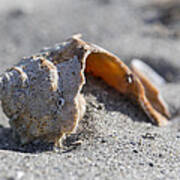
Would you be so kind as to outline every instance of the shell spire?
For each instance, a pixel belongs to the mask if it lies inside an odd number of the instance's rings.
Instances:
[[[59,147],[61,143],[59,141],[64,134],[70,134],[76,127],[79,120],[83,115],[85,110],[85,102],[80,93],[80,91],[85,81],[83,72],[85,67],[85,60],[88,53],[88,50],[81,45],[75,38],[72,38],[67,41],[52,48],[45,49],[36,55],[22,59],[19,63],[0,76],[0,91],[3,111],[8,116],[11,127],[13,131],[13,135],[19,139],[23,145],[36,139],[41,139],[50,142],[54,142]]]

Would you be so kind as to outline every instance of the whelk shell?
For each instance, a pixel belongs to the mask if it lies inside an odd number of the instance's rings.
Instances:
[[[95,76],[100,77],[108,84],[123,94],[126,94],[137,101],[148,116],[159,126],[167,124],[167,120],[166,117],[169,117],[168,107],[159,99],[159,92],[148,79],[144,80],[144,75],[140,71],[136,65],[132,66],[133,71],[130,70],[118,57],[107,51],[93,44],[88,43],[80,39],[79,35],[73,36],[65,42],[48,49],[45,49],[36,55],[22,59],[19,63],[12,68],[8,70],[0,76],[0,98],[2,102],[3,110],[10,120],[10,125],[13,131],[13,135],[19,139],[22,144],[28,143],[36,139],[42,139],[43,141],[52,142],[57,146],[61,146],[62,144],[61,140],[64,135],[71,134],[76,128],[80,119],[82,118],[85,112],[85,101],[80,92],[85,82],[84,71],[88,72]]]

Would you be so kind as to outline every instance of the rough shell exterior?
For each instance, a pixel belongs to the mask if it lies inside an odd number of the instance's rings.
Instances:
[[[76,39],[70,40],[65,43],[58,45],[51,49],[45,49],[38,55],[22,59],[19,64],[10,69],[5,73],[1,77],[1,96],[3,110],[10,120],[10,124],[13,130],[14,136],[18,137],[21,143],[24,144],[29,142],[37,138],[41,138],[46,141],[58,143],[58,141],[64,133],[70,133],[74,130],[78,120],[79,120],[85,110],[85,102],[80,94],[81,88],[84,82],[84,76],[82,72],[84,69],[84,62],[83,62],[88,51],[81,47],[77,48]]]

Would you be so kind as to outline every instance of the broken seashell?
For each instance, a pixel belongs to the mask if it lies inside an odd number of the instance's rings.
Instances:
[[[56,45],[55,47],[42,50],[39,54],[22,59],[19,63],[0,76],[0,98],[2,102],[2,106],[3,110],[10,120],[10,124],[13,131],[13,136],[18,138],[23,145],[36,139],[40,139],[44,141],[56,143],[54,144],[60,147],[64,136],[73,132],[76,128],[80,119],[82,118],[85,112],[85,101],[80,92],[85,82],[84,71],[85,71],[101,78],[108,84],[116,89],[121,93],[134,97],[144,110],[149,117],[158,125],[163,125],[167,123],[167,119],[161,114],[161,111],[155,109],[146,95],[143,84],[139,79],[119,58],[105,50],[93,44],[87,43],[80,39],[79,35],[76,35],[61,44]],[[146,86],[146,91],[149,91],[149,86]]]
[[[148,99],[154,108],[168,118],[170,118],[170,114],[168,108],[168,106],[164,100],[160,92],[157,87],[160,86],[164,85],[166,83],[164,79],[145,63],[137,59],[133,59],[131,63],[131,68],[134,73],[138,76],[143,85],[145,89],[146,95]]]

